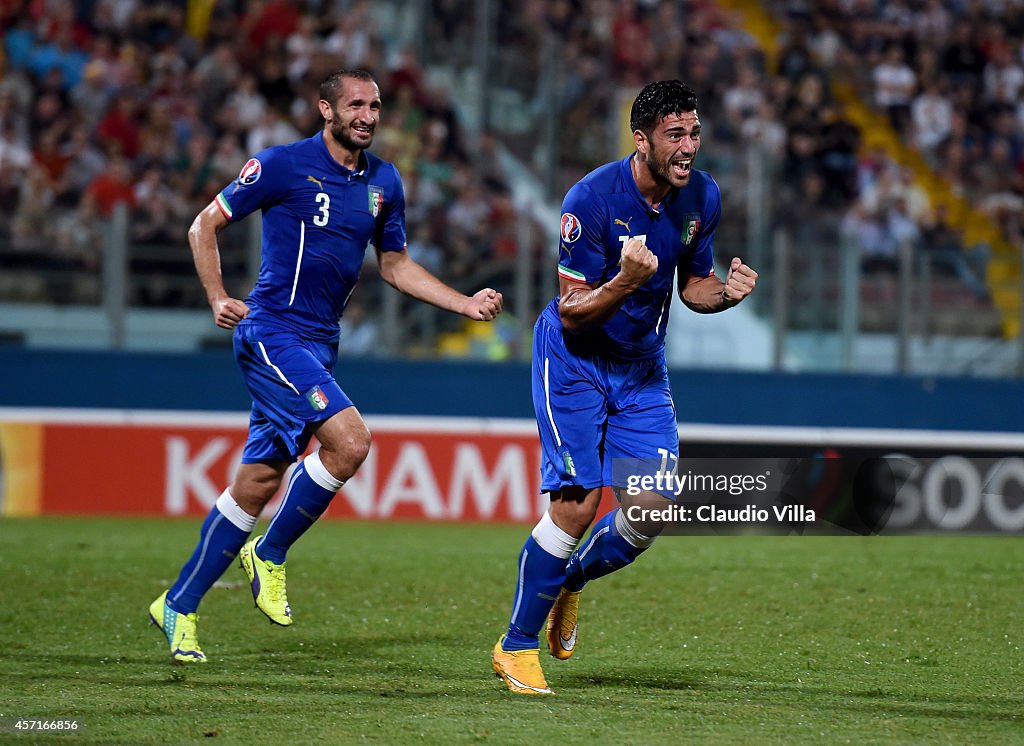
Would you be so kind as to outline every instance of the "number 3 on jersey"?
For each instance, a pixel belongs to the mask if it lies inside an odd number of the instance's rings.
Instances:
[[[329,218],[330,198],[328,194],[324,192],[319,192],[316,196],[316,202],[319,203],[319,213],[313,217],[313,224],[319,227],[327,226]]]

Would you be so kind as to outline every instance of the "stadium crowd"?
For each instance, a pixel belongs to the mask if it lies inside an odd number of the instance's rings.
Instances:
[[[182,247],[190,220],[235,176],[248,157],[269,145],[299,139],[323,126],[315,106],[316,88],[323,76],[340,66],[371,68],[379,79],[385,104],[374,147],[380,156],[399,164],[407,195],[410,249],[421,263],[454,282],[469,281],[491,262],[514,257],[517,249],[508,189],[500,172],[482,167],[487,153],[475,159],[445,90],[430,89],[411,50],[401,50],[388,60],[365,1],[314,8],[285,0],[215,5],[204,31],[190,33],[185,3],[45,1],[0,4],[3,45],[0,120],[0,236],[7,264],[77,270],[80,279],[70,286],[42,281],[3,288],[7,300],[96,301],[101,222],[122,202],[130,208],[130,239],[133,244]],[[202,304],[201,290],[150,282],[133,302],[164,306]],[[242,234],[224,234],[226,265],[244,249]],[[168,264],[191,275],[188,261]]]
[[[458,286],[506,278],[519,248],[517,222],[536,218],[517,210],[494,147],[501,140],[535,166],[542,118],[559,115],[557,179],[549,199],[556,205],[565,186],[619,150],[621,122],[608,122],[622,96],[652,79],[682,77],[698,92],[707,138],[700,165],[720,180],[728,213],[738,218],[722,224],[723,241],[743,226],[748,146],[756,146],[779,185],[773,192],[775,219],[808,241],[834,234],[841,227],[859,242],[867,270],[892,271],[896,245],[909,239],[959,278],[981,303],[988,297],[983,273],[987,247],[963,247],[960,235],[899,163],[868,147],[831,92],[832,80],[852,80],[888,121],[972,202],[990,211],[1012,242],[1024,243],[1024,59],[1021,45],[1024,4],[1010,0],[831,0],[821,3],[781,0],[768,4],[784,30],[777,59],[770,61],[737,14],[710,0],[553,0],[497,1],[493,84],[520,90],[534,125],[525,132],[506,131],[501,121],[474,137],[463,129],[448,87],[431,83],[428,68],[471,65],[477,28],[473,0],[432,0],[417,45],[400,45],[379,27],[374,5],[364,0],[266,0],[220,3],[119,0],[6,0],[0,3],[0,263],[41,268],[38,280],[3,284],[4,300],[97,301],[102,222],[119,202],[129,205],[132,244],[182,247],[188,223],[260,148],[313,132],[321,125],[313,102],[318,81],[336,67],[364,67],[376,73],[386,105],[373,149],[400,167],[407,194],[410,249],[421,262]],[[132,303],[202,307],[201,288],[187,279],[179,283],[141,285]],[[245,247],[240,233],[225,236],[225,263],[244,267]],[[191,273],[190,264],[135,260],[133,271]],[[558,89],[544,97],[544,55],[554,41]],[[46,270],[71,270],[77,279],[71,284],[50,282]],[[536,230],[531,250],[548,255],[541,230]]]
[[[795,59],[814,59],[829,75],[852,83],[862,98],[886,116],[899,138],[918,151],[932,168],[951,184],[953,191],[992,217],[1011,246],[1024,247],[1024,12],[1024,4],[1016,0],[915,0],[899,0],[885,3],[860,0],[829,0],[820,3],[774,2],[774,11],[791,29],[788,51]],[[892,242],[907,237],[931,255],[936,263],[956,273],[981,298],[988,294],[982,281],[989,246],[961,246],[957,225],[951,225],[946,212],[908,181],[906,171],[886,166],[870,153],[860,168],[858,197],[848,223],[863,234],[879,223],[888,230],[861,244],[882,260],[891,255]]]

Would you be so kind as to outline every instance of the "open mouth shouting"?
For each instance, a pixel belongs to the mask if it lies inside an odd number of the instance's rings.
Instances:
[[[693,161],[693,156],[683,157],[684,158],[675,159],[670,162],[670,167],[672,174],[676,179],[683,180],[687,179],[690,175]]]

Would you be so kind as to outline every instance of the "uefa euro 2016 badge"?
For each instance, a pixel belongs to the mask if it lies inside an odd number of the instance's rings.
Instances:
[[[561,238],[564,243],[572,243],[579,239],[582,230],[580,221],[573,213],[563,213],[561,217],[561,225],[560,230]]]
[[[240,171],[237,181],[242,186],[249,186],[258,181],[262,173],[262,166],[259,160],[255,158],[250,158]]]

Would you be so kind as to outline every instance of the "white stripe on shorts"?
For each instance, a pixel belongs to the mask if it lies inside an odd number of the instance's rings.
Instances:
[[[544,385],[546,405],[546,409],[553,432],[557,446],[561,447],[562,443],[560,437],[558,429],[554,421],[551,405],[549,379],[549,358],[545,357],[544,366]]]
[[[266,350],[262,342],[258,341],[257,343],[265,361],[277,374],[280,379],[286,384],[298,395],[299,393],[297,389],[285,376],[278,366],[274,365],[270,360]]]

